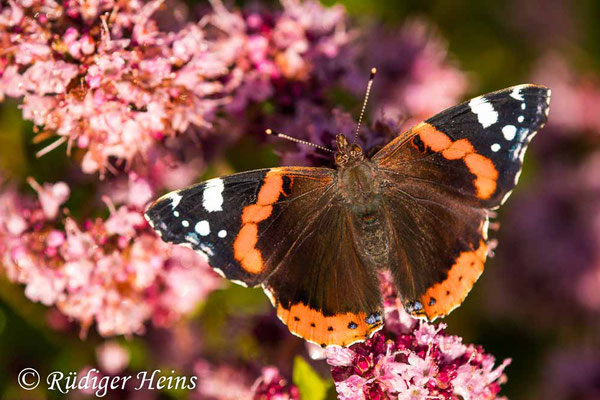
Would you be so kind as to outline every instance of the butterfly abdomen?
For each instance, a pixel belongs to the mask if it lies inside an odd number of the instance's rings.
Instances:
[[[366,159],[349,167],[340,169],[338,173],[338,196],[349,211],[349,215],[354,232],[353,236],[357,239],[356,247],[359,251],[366,266],[375,267],[384,267],[388,261],[388,243],[386,239],[384,215],[382,211],[381,186],[382,181],[374,164]]]

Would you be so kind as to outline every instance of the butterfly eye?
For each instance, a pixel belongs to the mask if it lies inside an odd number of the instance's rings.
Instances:
[[[354,157],[355,156],[362,154],[362,149],[359,145],[355,144],[352,146],[351,153]]]

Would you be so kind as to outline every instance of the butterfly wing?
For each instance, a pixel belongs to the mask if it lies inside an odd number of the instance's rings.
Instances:
[[[165,195],[150,206],[146,213],[148,221],[165,241],[190,247],[206,256],[209,264],[226,278],[240,284],[253,287],[261,284],[277,310],[278,317],[296,334],[320,345],[336,344],[341,345],[364,339],[382,326],[381,303],[376,279],[365,272],[356,254],[353,239],[345,228],[346,221],[342,209],[332,201],[336,197],[335,171],[330,169],[293,167],[257,170],[214,179]]]
[[[546,121],[551,90],[542,86],[532,85],[520,85],[478,97],[442,112],[397,137],[373,157],[390,188],[383,194],[388,214],[387,221],[393,245],[390,256],[392,274],[404,297],[405,306],[414,314],[432,319],[446,315],[462,302],[483,270],[487,252],[487,226],[488,210],[498,207],[508,198],[518,180],[526,148],[531,139]]]
[[[267,291],[272,293],[279,318],[286,323],[292,332],[310,341],[322,346],[333,345],[347,346],[365,339],[383,326],[383,318],[382,301],[375,268],[366,267],[361,260],[359,251],[355,244],[358,242],[353,223],[353,216],[344,205],[330,203],[307,225],[307,229],[290,248],[285,258],[285,264],[278,267],[268,279],[265,286]]]

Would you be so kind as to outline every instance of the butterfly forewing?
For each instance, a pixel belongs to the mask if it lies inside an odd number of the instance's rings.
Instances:
[[[404,174],[410,179],[424,179],[447,186],[448,190],[462,195],[465,201],[487,208],[495,208],[504,202],[518,181],[527,145],[546,121],[549,109],[550,89],[536,85],[520,85],[478,97],[442,112],[400,135],[372,158],[381,168]],[[418,151],[410,152],[404,150],[403,146],[410,146]]]

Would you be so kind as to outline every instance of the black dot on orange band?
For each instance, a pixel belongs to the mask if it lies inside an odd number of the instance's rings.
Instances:
[[[446,294],[447,296],[450,295],[450,291],[446,291]]]
[[[311,323],[311,325],[310,323],[311,327],[315,327],[315,323]]]
[[[464,276],[459,276],[458,281],[462,281],[463,277]]]
[[[300,321],[300,318],[296,316],[294,316],[294,321]]]
[[[421,152],[425,152],[425,146],[419,135],[417,135],[413,138],[412,142],[413,144],[417,149],[417,150]]]
[[[328,331],[333,331],[334,330],[332,326],[329,326],[328,329]]]
[[[433,297],[431,297],[429,301],[429,306],[434,306],[436,302],[436,299]]]
[[[355,322],[351,321],[348,325],[348,328],[351,329],[355,329],[357,328],[357,324]]]

